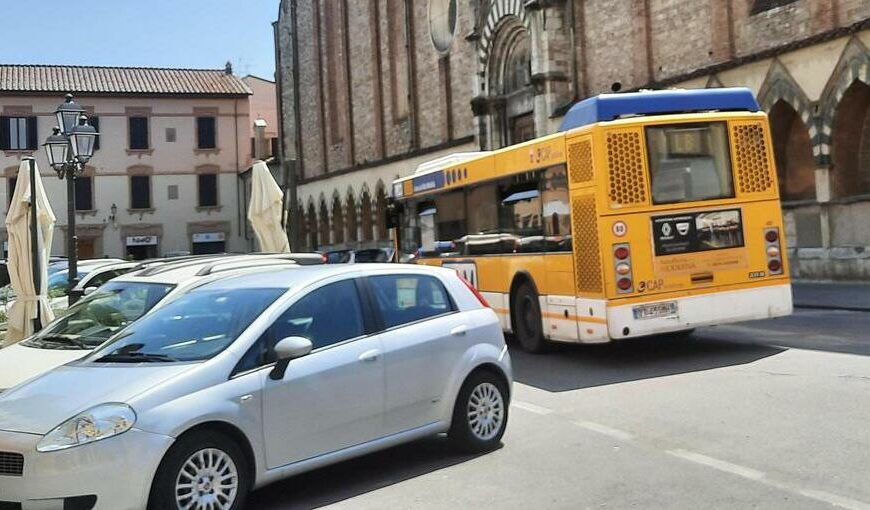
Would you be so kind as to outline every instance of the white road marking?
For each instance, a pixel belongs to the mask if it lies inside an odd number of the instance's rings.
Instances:
[[[526,402],[514,400],[511,404],[511,406],[540,415],[546,415],[551,414],[554,412],[550,409]]]
[[[787,483],[768,478],[765,473],[748,467],[742,466],[687,450],[676,449],[665,451],[671,455],[695,463],[758,482],[786,492],[800,495],[838,507],[853,510],[870,510],[870,504],[828,492],[810,489],[806,489]]]
[[[618,440],[628,442],[634,439],[634,435],[627,432],[589,421],[578,420],[573,422],[575,424],[581,427],[594,432],[605,435]]]
[[[765,477],[764,473],[750,468],[744,467],[701,454],[681,449],[669,450],[665,453],[693,462],[707,466],[718,470],[754,480],[759,480]]]
[[[805,496],[810,498],[829,503],[834,506],[854,510],[866,510],[870,509],[870,504],[822,491],[812,490],[801,490],[800,493]]]

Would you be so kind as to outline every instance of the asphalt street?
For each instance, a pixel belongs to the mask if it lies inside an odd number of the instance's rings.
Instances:
[[[689,339],[662,338],[621,342],[602,346],[566,346],[546,355],[530,355],[514,350],[515,387],[509,426],[501,449],[481,456],[465,456],[454,453],[444,438],[434,438],[382,452],[276,483],[253,494],[248,507],[258,509],[348,508],[359,509],[569,508],[574,509],[842,508],[870,510],[870,334],[870,312],[801,309],[787,318],[699,330]]]

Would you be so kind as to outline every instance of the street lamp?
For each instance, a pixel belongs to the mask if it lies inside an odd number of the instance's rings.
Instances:
[[[89,125],[85,111],[73,99],[72,95],[68,94],[64,103],[58,106],[55,113],[59,124],[43,145],[49,164],[57,173],[59,178],[67,180],[67,216],[68,220],[67,251],[69,268],[68,275],[68,297],[70,306],[78,299],[72,292],[78,280],[77,265],[77,239],[75,227],[75,178],[82,173],[85,165],[93,155],[96,140],[99,134],[94,127]]]

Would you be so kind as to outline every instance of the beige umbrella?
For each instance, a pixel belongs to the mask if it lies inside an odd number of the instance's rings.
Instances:
[[[35,170],[35,193],[31,190],[30,175],[30,159],[26,159],[21,162],[13,197],[5,222],[9,240],[8,267],[11,285],[16,295],[16,299],[7,311],[8,319],[8,328],[5,341],[6,345],[17,342],[33,334],[33,320],[39,318],[42,326],[53,320],[54,316],[47,298],[47,267],[56,218],[48,201],[35,161],[32,165]],[[31,198],[35,195],[37,215],[37,246],[31,247]],[[40,267],[40,289],[35,289],[33,279],[32,250],[37,250]]]
[[[257,160],[253,165],[250,202],[247,217],[252,226],[258,242],[260,251],[274,253],[290,253],[290,248],[286,233],[281,225],[283,194],[265,163]]]

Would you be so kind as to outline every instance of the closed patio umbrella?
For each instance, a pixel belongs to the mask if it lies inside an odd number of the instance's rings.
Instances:
[[[47,298],[47,267],[56,219],[48,200],[35,161],[33,161],[35,188],[31,189],[31,159],[25,159],[21,163],[11,204],[5,221],[9,243],[8,266],[11,285],[17,297],[7,311],[8,319],[8,328],[5,340],[5,346],[17,342],[34,333],[34,320],[39,319],[40,327],[51,321],[54,317]],[[35,198],[37,219],[36,246],[32,246],[31,225],[32,198]],[[34,270],[39,271],[40,289],[35,288],[33,275]],[[33,250],[36,250],[39,267],[33,268]]]
[[[251,185],[251,194],[247,217],[251,224],[258,242],[260,251],[275,253],[289,253],[290,249],[287,235],[282,226],[282,211],[283,193],[265,163],[258,160],[253,166]]]

